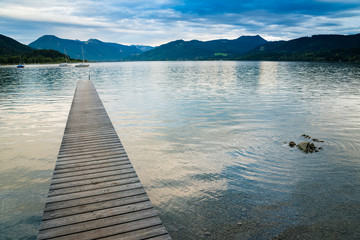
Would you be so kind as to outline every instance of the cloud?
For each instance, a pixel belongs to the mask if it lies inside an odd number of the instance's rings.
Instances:
[[[320,15],[326,15],[332,12],[342,10],[351,9],[359,6],[359,3],[354,1],[330,1],[302,0],[282,1],[284,0],[266,0],[268,1],[260,0],[245,1],[231,0],[224,1],[214,0],[199,0],[195,1],[191,0],[182,0],[183,4],[176,7],[180,12],[202,15],[209,15],[229,13],[237,13],[239,14],[249,12],[256,10],[261,10],[272,13],[281,14],[294,13],[319,16]]]
[[[71,1],[29,0],[25,1],[13,0],[0,0],[1,4],[0,13],[0,20],[3,30],[2,34],[8,35],[18,40],[28,43],[45,34],[52,34],[65,38],[85,40],[92,38],[97,38],[101,40],[126,44],[142,44],[157,45],[178,39],[190,40],[192,39],[207,40],[219,38],[236,38],[242,35],[252,35],[259,34],[269,40],[287,39],[316,34],[332,33],[347,34],[353,34],[359,32],[360,14],[360,3],[356,0],[294,0],[290,1],[274,0],[257,0],[247,1],[229,0],[225,1],[215,0],[125,0],[121,1],[111,0],[86,0]]]

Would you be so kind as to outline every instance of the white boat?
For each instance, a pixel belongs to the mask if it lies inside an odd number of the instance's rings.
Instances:
[[[75,65],[75,67],[89,67],[89,64],[80,63],[80,64]]]
[[[68,58],[67,53],[66,55],[66,51],[64,48],[65,62],[66,63],[60,63],[59,66],[62,67],[68,67],[73,66],[67,62]]]
[[[59,66],[62,67],[70,67],[71,65],[72,64],[64,63],[60,63]]]
[[[84,57],[84,53],[82,45],[81,47],[82,51],[83,63],[81,63],[74,66],[77,67],[89,67],[89,64],[85,64]]]

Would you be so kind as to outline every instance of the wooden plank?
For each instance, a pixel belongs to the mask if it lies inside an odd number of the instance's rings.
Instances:
[[[97,131],[87,135],[83,135],[79,136],[78,134],[71,136],[68,135],[64,135],[63,140],[65,145],[69,143],[73,144],[71,145],[76,145],[89,142],[95,142],[108,141],[112,141],[117,140],[115,141],[119,142],[119,139],[117,137],[117,133],[114,131],[109,132],[105,132],[104,130],[100,131]],[[74,142],[74,140],[81,140],[81,142]]]
[[[98,157],[115,156],[126,155],[126,151],[120,149],[116,151],[112,151],[96,152],[87,154],[77,155],[73,155],[62,157],[58,157],[58,161],[59,161],[63,162],[76,160],[83,161]]]
[[[100,202],[116,199],[124,198],[132,196],[140,195],[145,193],[144,189],[140,187],[136,187],[138,188],[129,189],[124,191],[120,191],[112,192],[100,195],[87,197],[78,199],[68,200],[60,202],[48,203],[46,205],[44,211],[50,211],[59,209],[63,209],[75,207],[80,206],[80,207],[84,207],[90,204],[95,203],[102,203]]]
[[[63,142],[62,148],[66,148],[67,147],[71,148],[80,146],[84,146],[94,144],[98,144],[110,142],[119,142],[121,143],[119,139],[115,138],[113,138],[116,136],[115,134],[114,137],[109,137],[111,136],[108,135],[104,136],[94,136],[93,138],[89,138],[91,137],[85,139],[79,138],[73,138],[65,140]],[[78,141],[79,142],[74,142],[74,141]]]
[[[93,161],[87,162],[83,162],[77,163],[79,162],[64,164],[56,165],[55,167],[55,171],[67,170],[68,169],[88,169],[95,168],[98,166],[103,166],[111,164],[115,162],[115,163],[119,162],[124,163],[129,162],[129,159],[125,158],[121,158],[119,157],[117,158],[113,158],[97,159]]]
[[[122,174],[118,175],[118,174],[100,178],[93,179],[89,179],[78,181],[74,181],[56,184],[52,184],[50,187],[50,190],[62,189],[75,187],[77,186],[81,186],[95,184],[99,184],[99,183],[111,181],[125,179],[137,177],[136,173],[135,172],[131,172],[131,173]]]
[[[69,137],[65,138],[64,136],[63,143],[64,143],[63,147],[70,146],[75,146],[87,144],[94,142],[94,143],[109,142],[114,142],[121,143],[117,136],[117,134],[116,132],[106,133],[106,134],[102,132],[94,132],[94,134],[92,135],[77,137]],[[76,140],[78,142],[73,142]]]
[[[83,157],[83,158],[104,154],[108,155],[109,154],[118,154],[125,153],[125,151],[121,148],[110,148],[110,150],[108,149],[94,149],[86,151],[72,151],[65,153],[60,154],[59,153],[58,158],[62,160],[68,158],[79,157]]]
[[[96,239],[100,238],[113,239],[170,239],[170,236],[163,225],[156,211],[153,207],[139,179],[113,126],[91,81],[79,81],[76,89],[54,171],[39,232],[38,239]]]
[[[56,170],[53,175],[53,179],[65,178],[69,177],[80,176],[86,175],[87,176],[91,174],[98,173],[106,172],[111,171],[124,169],[128,168],[132,168],[132,166],[129,162],[125,164],[122,163],[115,166],[105,167],[97,169],[93,169],[80,171],[76,171],[62,172],[58,173]]]
[[[146,201],[150,201],[149,200],[148,196],[144,193],[142,194],[136,195],[123,198],[117,198],[108,200],[100,202],[91,203],[84,205],[77,206],[65,208],[54,210],[49,211],[45,211],[43,216],[43,220],[46,220],[68,216],[75,215],[75,214],[91,212],[96,210],[117,207],[130,204],[132,204]]]
[[[60,149],[59,156],[67,154],[71,149],[71,154],[77,154],[85,152],[90,153],[88,152],[96,151],[109,150],[116,148],[121,149],[123,148],[121,144],[119,143],[113,142],[111,142],[106,144],[102,144],[83,146],[79,146],[72,148],[65,148]]]
[[[55,202],[66,201],[68,200],[81,198],[85,197],[101,195],[105,193],[107,193],[124,190],[133,189],[142,186],[140,182],[135,182],[137,183],[132,183],[130,184],[117,186],[109,187],[81,192],[75,193],[70,193],[65,195],[49,196],[48,195],[47,201],[48,203]]]
[[[51,219],[42,221],[42,229],[47,229],[54,228],[67,225],[71,225],[77,223],[85,222],[89,221],[108,217],[116,215],[124,214],[146,209],[150,209],[152,208],[151,204],[148,200],[147,202],[143,202],[122,206],[98,210],[90,212],[69,216],[58,218]]]
[[[135,172],[133,168],[125,168],[127,169],[123,169],[110,171],[99,173],[85,175],[81,176],[77,176],[64,178],[54,179],[52,180],[52,184],[62,183],[74,181],[79,181],[89,179],[94,179],[109,176],[120,174]]]
[[[158,216],[154,209],[147,209],[131,213],[117,215],[103,219],[100,222],[98,219],[81,223],[73,224],[70,226],[62,226],[55,229],[49,229],[42,231],[42,238],[52,238],[61,236],[65,234],[67,235],[86,231],[114,225],[118,225],[123,223],[135,221],[141,219]],[[77,239],[83,239],[82,237]],[[94,237],[95,239],[95,234]]]
[[[121,154],[123,155],[112,155],[108,156],[94,157],[87,159],[83,159],[79,160],[77,159],[65,161],[59,161],[56,163],[56,167],[62,166],[66,168],[68,166],[66,165],[77,164],[81,164],[86,165],[90,164],[104,160],[112,159],[124,159],[129,160],[127,155],[125,154]]]
[[[142,229],[135,231],[124,233],[118,234],[120,235],[115,235],[108,237],[100,238],[103,240],[112,240],[116,239],[127,240],[148,239],[153,239],[160,236],[169,236],[167,232],[163,226],[162,225],[158,225],[156,226]],[[170,238],[164,238],[167,239],[172,239]]]
[[[110,181],[102,182],[96,182],[89,185],[84,185],[80,186],[70,187],[59,189],[54,189],[50,190],[48,196],[50,197],[67,194],[80,192],[83,193],[83,192],[92,190],[101,189],[109,187],[118,186],[134,183],[140,182],[140,181],[137,176],[136,177],[123,179]]]
[[[66,173],[73,172],[90,170],[98,168],[98,169],[120,165],[130,164],[130,161],[127,159],[122,160],[116,159],[117,160],[104,161],[100,161],[96,164],[94,164],[79,166],[79,165],[71,167],[72,166],[65,168],[60,168],[56,166],[55,169],[54,173],[58,174],[61,173]]]
[[[110,225],[106,227],[101,228],[87,231],[64,236],[54,239],[63,240],[61,239],[68,240],[74,240],[83,239],[81,240],[96,239],[111,236],[121,233],[134,231],[139,230],[144,228],[156,226],[161,224],[161,220],[157,217],[153,217],[151,218],[143,219],[136,221],[121,224],[117,225]],[[102,221],[98,221],[96,222],[100,222]]]
[[[81,144],[73,145],[74,144],[65,145],[65,144],[60,148],[60,152],[72,150],[85,149],[89,149],[95,147],[107,146],[108,147],[111,145],[113,145],[117,147],[123,147],[121,143],[115,139],[108,139],[108,141],[103,141],[105,140],[100,141],[100,140],[95,142],[95,141],[90,142]]]
[[[103,135],[111,134],[115,135],[116,133],[117,132],[113,129],[106,129],[102,131],[101,132],[96,130],[94,131],[88,130],[85,132],[81,132],[73,133],[65,132],[63,136],[64,141],[65,140],[71,138],[78,139],[84,137],[92,136],[93,137],[97,137]]]

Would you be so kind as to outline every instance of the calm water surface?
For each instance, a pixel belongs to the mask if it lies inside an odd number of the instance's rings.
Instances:
[[[0,239],[35,239],[67,117],[77,81],[87,79],[90,70],[92,79],[134,166],[153,203],[158,210],[167,229],[174,239],[360,239],[360,65],[352,64],[317,63],[257,62],[135,62],[131,63],[107,63],[91,64],[90,69],[64,68],[48,65],[28,66],[24,69],[9,67],[0,67]],[[304,140],[301,134],[307,134],[326,142],[316,144],[324,149],[317,153],[306,154],[288,146],[285,142],[294,141],[298,143]]]

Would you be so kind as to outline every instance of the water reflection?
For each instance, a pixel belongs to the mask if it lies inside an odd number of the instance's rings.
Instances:
[[[142,86],[131,86],[121,102],[112,104],[121,105],[122,112],[112,112],[118,119],[115,124],[132,160],[154,203],[159,207],[165,222],[173,222],[181,220],[182,224],[171,224],[167,226],[175,238],[181,239],[185,234],[190,239],[210,238],[215,239],[234,239],[261,238],[266,239],[276,236],[301,236],[300,229],[304,230],[309,224],[314,226],[311,231],[312,236],[323,236],[324,223],[318,223],[319,219],[312,220],[304,209],[308,203],[299,205],[305,196],[320,200],[314,206],[319,213],[325,214],[328,210],[322,207],[328,197],[317,192],[318,185],[306,187],[306,191],[296,191],[303,181],[312,182],[314,178],[327,179],[333,167],[339,170],[340,166],[333,166],[334,162],[339,162],[338,158],[331,157],[335,150],[328,135],[339,136],[335,133],[323,133],[322,127],[335,122],[329,121],[328,114],[320,115],[318,111],[327,108],[327,99],[321,99],[310,78],[321,78],[313,75],[318,71],[322,75],[324,65],[313,66],[308,64],[280,63],[165,63],[146,78],[156,86],[156,94],[160,98],[150,99],[164,101],[145,107],[126,108],[127,98],[135,100],[139,93],[131,90]],[[305,155],[295,149],[290,149],[282,142],[292,140],[301,141],[300,135],[305,132],[323,137],[329,143],[324,147],[329,151],[316,155]],[[354,72],[346,77],[354,87],[358,85],[355,81],[358,72]],[[338,84],[334,91],[343,96],[346,91]],[[352,173],[347,172],[348,176],[358,182],[358,177]],[[354,121],[360,109],[356,109],[350,118]],[[359,151],[349,147],[352,155]],[[311,70],[309,74],[304,74],[308,66]],[[329,112],[338,115],[337,108]],[[339,225],[333,232],[341,232]],[[157,76],[159,71],[164,71],[161,77]],[[125,124],[132,121],[133,125],[129,127]],[[359,98],[351,96],[358,104]],[[331,73],[325,76],[331,79]],[[129,137],[135,132],[136,137]],[[107,105],[112,108],[110,100]],[[342,121],[334,121],[341,125]],[[342,169],[339,174],[345,174]]]
[[[285,238],[354,238],[358,233],[360,200],[359,161],[360,97],[359,90],[360,66],[350,64],[260,62],[152,62],[104,63],[91,65],[91,76],[127,152],[155,207],[160,211],[163,222],[174,239],[256,239]],[[1,214],[8,217],[0,223],[10,230],[1,229],[2,234],[13,234],[15,226],[29,230],[26,237],[36,234],[47,190],[77,79],[88,79],[88,72],[71,68],[59,69],[55,65],[21,70],[0,68],[1,83],[0,150],[4,156],[1,160],[0,183],[3,205]],[[287,146],[284,141],[301,141],[303,132],[324,140],[324,150],[316,154],[305,154]]]
[[[279,76],[278,75],[279,62],[260,62],[259,65],[259,75],[258,88],[260,93],[264,90],[268,91],[273,89],[277,87],[278,83]]]
[[[0,68],[0,147],[1,156],[0,180],[1,220],[0,238],[10,239],[35,238],[39,227],[43,208],[62,135],[76,82],[72,73],[53,66],[38,65],[40,66],[29,66],[25,69],[8,68],[4,67]]]

